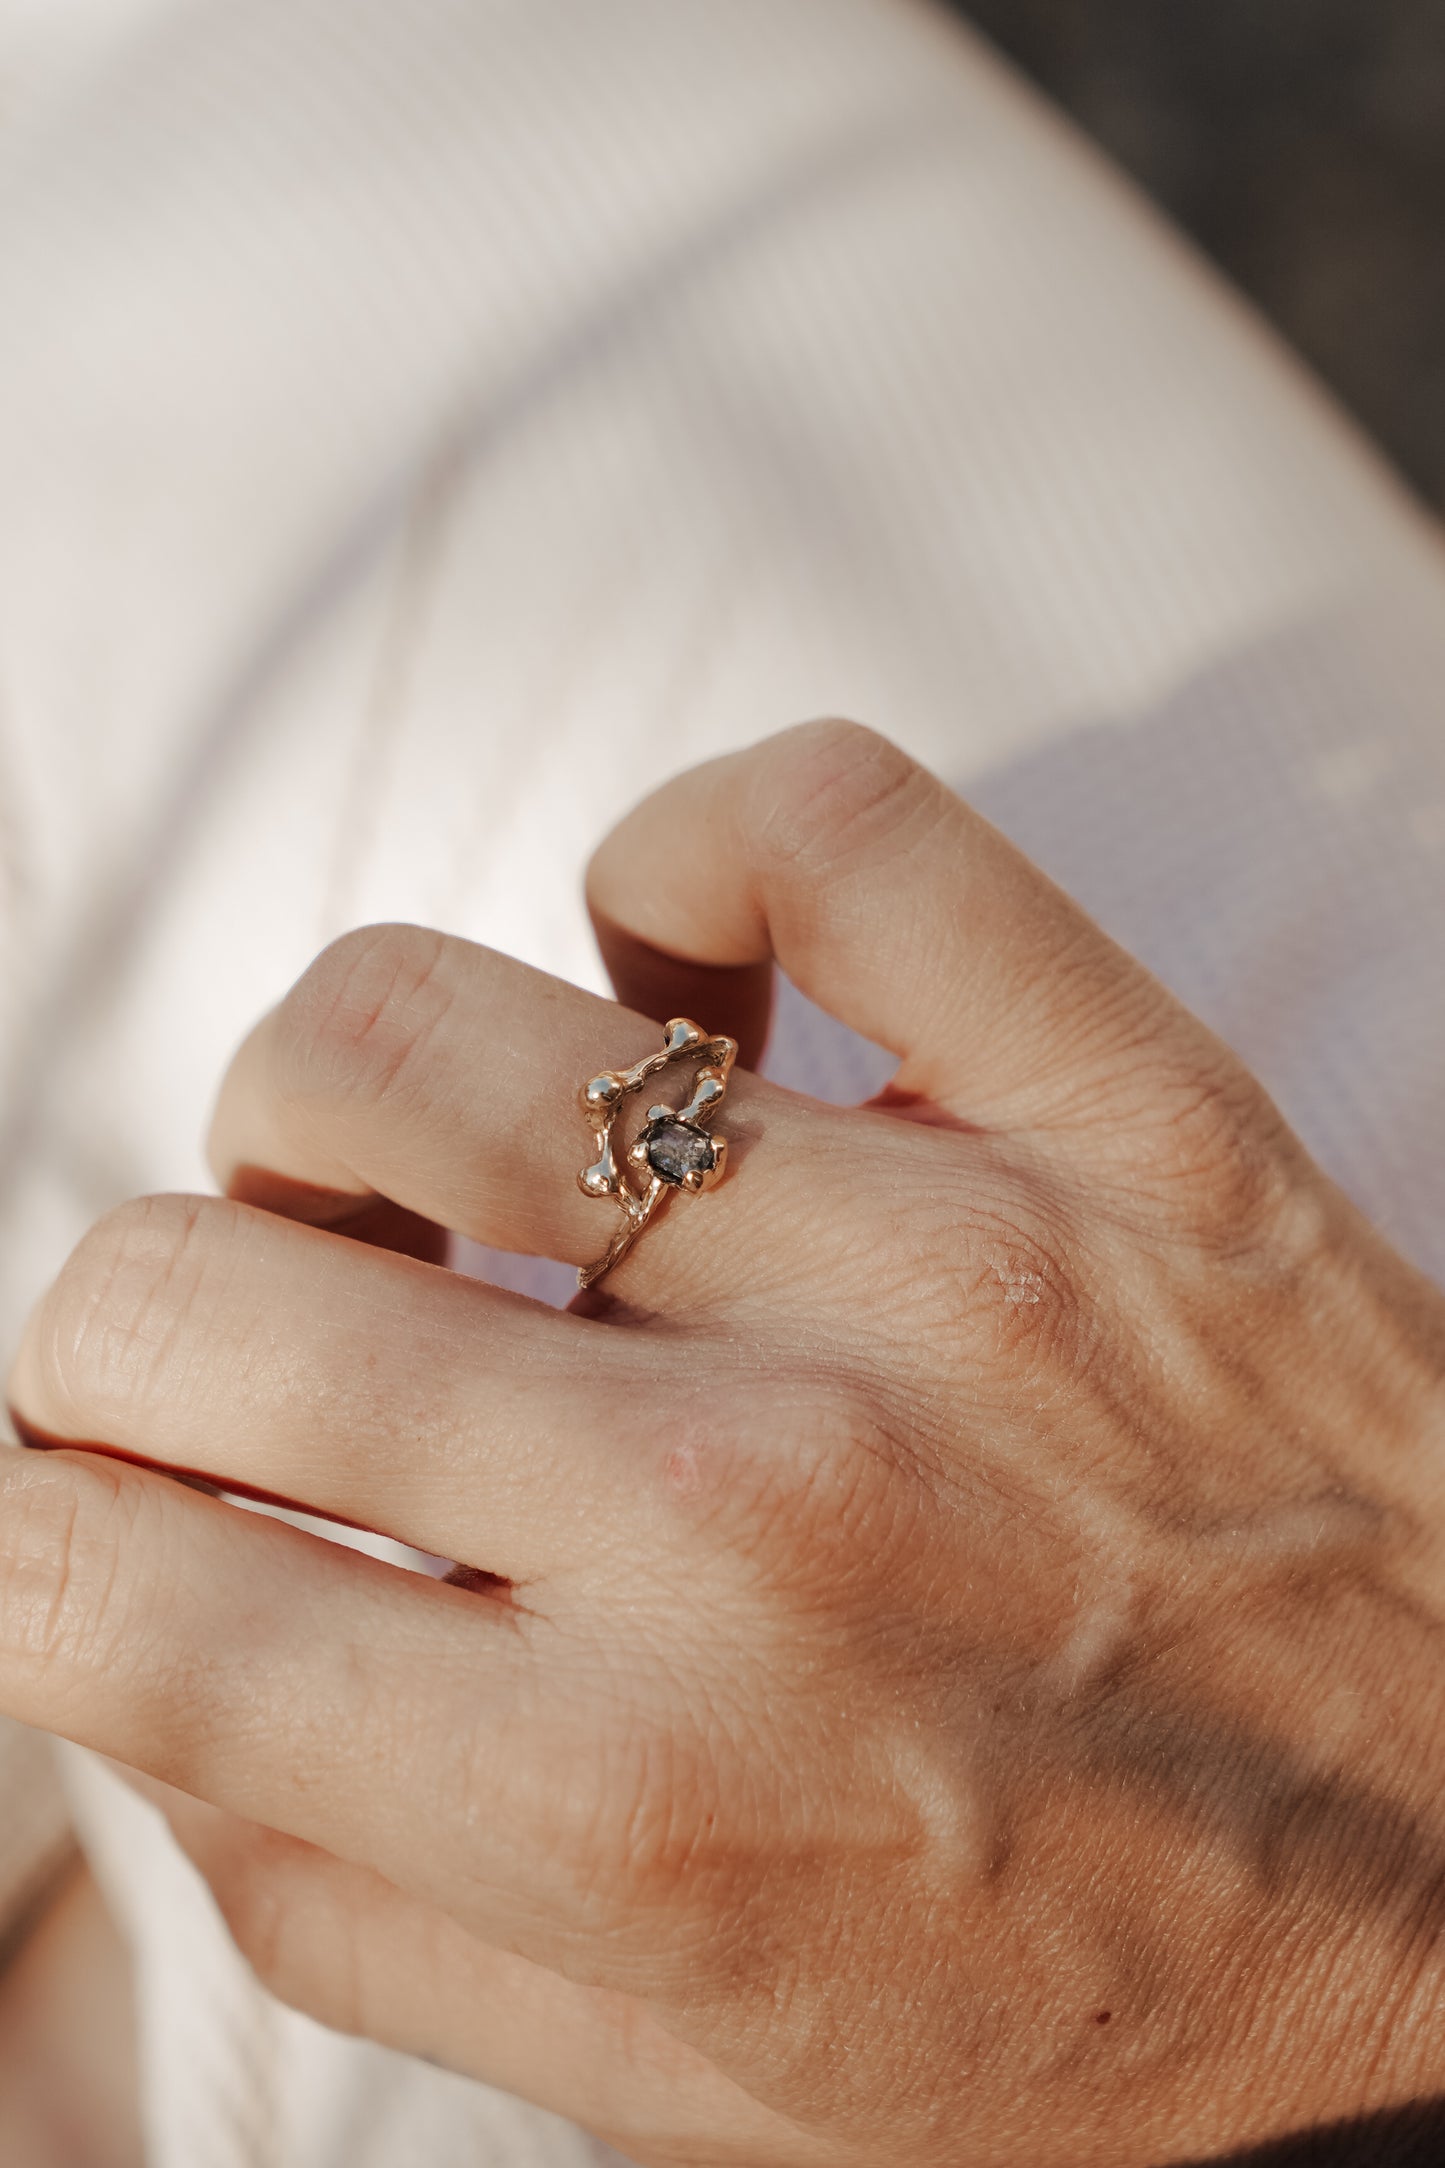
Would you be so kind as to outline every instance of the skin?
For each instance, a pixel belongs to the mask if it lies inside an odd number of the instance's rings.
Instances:
[[[226,1199],[154,1198],[111,1215],[84,1242],[29,1326],[10,1390],[32,1440],[0,1479],[0,1699],[145,1773],[263,1980],[313,2015],[507,2087],[591,2125],[648,2168],[1144,2168],[1388,2109],[1445,2089],[1445,1304],[1331,1187],[1236,1060],[970,810],[883,740],[848,725],[813,725],[679,778],[602,845],[588,891],[622,1009],[467,944],[413,928],[368,929],[329,949],[243,1048],[222,1091],[212,1149]],[[733,1168],[715,1193],[676,1200],[599,1291],[559,1314],[427,1264],[437,1228],[580,1263],[602,1249],[613,1222],[571,1179],[588,1155],[577,1084],[656,1048],[656,1016],[691,1014],[757,1052],[773,958],[817,1001],[900,1055],[896,1083],[870,1108],[828,1108],[737,1071],[724,1112]],[[167,1480],[165,1469],[303,1505],[464,1563],[459,1586],[411,1575]]]
[[[86,1869],[78,1861],[67,1869],[47,1908],[0,1977],[0,2160],[35,2168],[143,2168],[132,2030],[133,2014],[128,1954]]]

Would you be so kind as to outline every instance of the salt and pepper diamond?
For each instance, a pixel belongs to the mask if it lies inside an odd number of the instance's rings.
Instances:
[[[699,1177],[713,1170],[717,1157],[714,1141],[702,1128],[674,1116],[651,1121],[642,1133],[648,1167],[664,1182],[677,1187],[685,1186],[689,1175]]]

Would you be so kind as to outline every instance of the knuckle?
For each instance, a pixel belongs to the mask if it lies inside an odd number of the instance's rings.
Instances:
[[[204,1877],[225,1927],[242,1958],[268,1994],[337,2031],[381,2038],[394,2017],[394,1976],[390,1944],[375,1935],[366,1889],[356,1887],[355,1871],[343,1868],[291,1836],[258,1825],[228,1821],[199,1837],[180,1829],[181,1842]]]
[[[1086,1369],[1095,1338],[1093,1313],[1073,1244],[1053,1211],[1021,1190],[991,1202],[975,1200],[965,1220],[962,1252],[952,1275],[952,1299],[959,1304],[971,1346],[988,1362],[1033,1377],[1043,1370],[1078,1375]]]
[[[450,944],[444,935],[418,926],[374,925],[347,933],[322,952],[281,1006],[273,1047],[273,1080],[283,1097],[292,1100],[387,1102],[405,1091],[419,1054],[451,1006],[445,964]]]
[[[1230,1245],[1248,1241],[1274,1219],[1291,1193],[1300,1156],[1278,1111],[1247,1070],[1223,1059],[1165,1070],[1151,1080],[1151,1113],[1133,1133],[1130,1170],[1132,1184],[1163,1203],[1182,1230],[1202,1240]]]
[[[656,1941],[664,1920],[679,1921],[707,1898],[699,1883],[707,1857],[725,1847],[727,1827],[721,1758],[705,1748],[712,1713],[704,1709],[702,1723],[689,1721],[675,1695],[682,1682],[675,1663],[634,1651],[626,1675],[569,1636],[567,1646],[582,1662],[566,1738],[556,1733],[536,1754],[498,1762],[493,1741],[459,1738],[441,1763],[441,1797],[456,1801],[457,1821],[470,1823],[483,1811],[498,1830],[526,1831],[528,1848],[551,1862],[558,1881],[557,1897],[576,1930],[600,1941]],[[582,1722],[587,1753],[576,1752],[576,1722]],[[647,1688],[669,1690],[660,1708]]]
[[[900,1463],[896,1441],[872,1393],[832,1366],[773,1373],[765,1390],[736,1389],[726,1407],[713,1406],[689,1430],[674,1429],[666,1444],[661,1477],[672,1508],[709,1547],[744,1562],[750,1573],[799,1575],[824,1552],[835,1564],[841,1548],[858,1542],[864,1529],[875,1536]]]
[[[263,1830],[248,1828],[209,1848],[199,1863],[232,1941],[262,1984],[283,2001],[293,2001],[298,1959],[296,1930],[301,1924],[284,1872],[291,1841]]]
[[[778,1964],[787,1927],[779,1918],[778,1887],[802,1888],[831,1842],[812,1805],[776,1767],[777,1738],[754,1708],[720,1712],[713,1693],[695,1699],[691,1721],[632,1726],[614,1753],[607,1769],[609,1812],[590,1838],[591,1872],[586,1894],[596,1930],[645,1953],[654,1979],[657,1965],[676,1966],[692,1992],[724,1991],[730,1997]]]
[[[727,1813],[724,1782],[717,1756],[690,1727],[636,1722],[609,1743],[602,1775],[603,1812],[589,1826],[585,1849],[599,1901],[625,1921],[643,1924],[666,1921],[674,1932],[699,1909],[716,1911],[718,1863],[732,1854],[732,1817]]]
[[[108,1214],[83,1238],[43,1301],[32,1329],[30,1375],[42,1404],[34,1414],[78,1435],[91,1436],[158,1389],[174,1367],[179,1333],[214,1262],[217,1230],[233,1226],[238,1209],[220,1201],[181,1196],[156,1196],[127,1203]]]
[[[876,1557],[901,1497],[900,1470],[906,1463],[895,1420],[889,1420],[880,1399],[860,1383],[842,1375],[816,1376],[798,1378],[783,1400],[781,1425],[775,1416],[765,1423],[761,1408],[754,1451],[756,1516],[762,1538],[776,1537],[772,1552],[790,1571],[814,1574],[835,1585],[854,1554]]]
[[[119,1630],[121,1569],[134,1519],[134,1502],[121,1470],[100,1460],[19,1457],[4,1473],[0,1509],[0,1641],[9,1671],[31,1672],[43,1678],[103,1665],[107,1648]]]
[[[815,873],[859,852],[888,845],[921,809],[941,802],[937,782],[894,743],[865,726],[839,719],[805,724],[770,741],[763,750],[752,783],[748,812],[763,863]]]
[[[846,1361],[824,1359],[775,1372],[766,1386],[738,1387],[729,1405],[683,1444],[666,1447],[662,1475],[667,1505],[661,1587],[675,1588],[684,1574],[693,1604],[704,1586],[711,1609],[747,1617],[767,1645],[795,1653],[820,1633],[826,1638],[890,1605],[928,1546],[934,1490],[932,1452],[917,1411],[855,1351]],[[653,1658],[667,1669],[687,1660],[671,1608],[664,1602],[651,1622]]]

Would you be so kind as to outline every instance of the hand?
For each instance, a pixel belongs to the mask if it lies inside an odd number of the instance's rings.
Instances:
[[[896,1083],[872,1107],[835,1110],[736,1072],[724,1114],[735,1166],[715,1194],[675,1201],[595,1296],[560,1314],[335,1231],[376,1199],[493,1244],[582,1261],[606,1245],[610,1211],[580,1194],[579,1080],[655,1049],[658,1026],[466,943],[407,928],[370,929],[331,948],[245,1046],[222,1093],[213,1150],[234,1201],[161,1198],[114,1213],[84,1242],[28,1330],[12,1392],[32,1436],[89,1448],[16,1460],[0,1510],[0,1673],[6,1705],[190,1794],[172,1812],[263,1978],[325,2019],[440,2058],[579,2118],[649,2165],[1137,2168],[1392,2104],[1445,2085],[1444,1302],[1367,1230],[1227,1052],[961,803],[878,738],[816,725],[681,777],[622,824],[593,864],[590,897],[623,999],[757,1039],[772,956],[818,1002],[901,1055]],[[378,1529],[473,1568],[461,1587],[409,1575],[180,1486],[121,1455]]]

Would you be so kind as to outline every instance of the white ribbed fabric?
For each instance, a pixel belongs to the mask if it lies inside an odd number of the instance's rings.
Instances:
[[[664,771],[822,709],[861,713],[970,789],[1244,1049],[1327,1160],[1413,1254],[1445,1277],[1444,1026],[1438,981],[1445,896],[1445,577],[1435,535],[1295,368],[1091,155],[980,51],[925,13],[881,0],[212,0],[28,1],[0,33],[0,789],[6,873],[0,1296],[7,1331],[92,1214],[126,1191],[202,1181],[196,1137],[229,1045],[332,932],[371,916],[433,920],[595,984],[577,875],[600,826]],[[583,2136],[484,2091],[320,2032],[259,1994],[154,1817],[77,1756],[73,1789],[85,1839],[138,1953],[149,2157],[155,2168],[563,2168],[598,2157]],[[812,1079],[827,1025],[789,1000],[774,1068]]]

